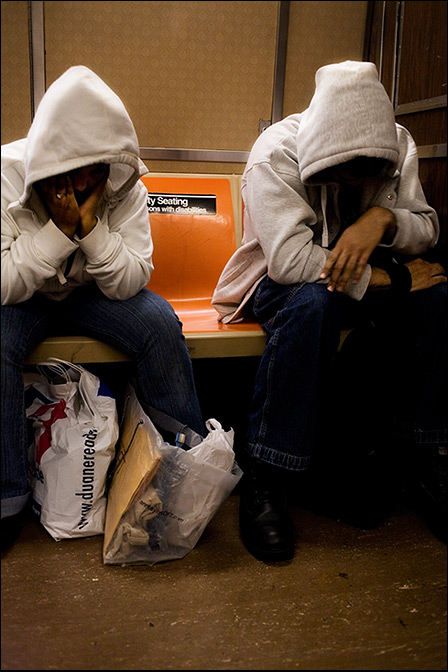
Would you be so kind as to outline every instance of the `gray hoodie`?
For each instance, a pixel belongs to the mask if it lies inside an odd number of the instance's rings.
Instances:
[[[366,178],[363,182],[359,215],[375,205],[393,210],[397,225],[396,235],[388,247],[397,252],[410,255],[421,255],[437,242],[439,227],[437,213],[427,204],[418,176],[418,158],[415,143],[407,130],[395,123],[393,108],[373,63],[347,61],[322,67],[317,71],[315,93],[307,110],[300,114],[292,115],[268,128],[255,142],[242,178],[242,194],[244,205],[244,233],[241,247],[234,254],[222,272],[213,297],[213,304],[223,322],[235,321],[244,316],[244,306],[266,274],[278,284],[328,282],[319,278],[332,244],[340,232],[338,201],[339,184],[326,181],[325,170],[359,156],[378,157],[388,162],[380,176]],[[367,266],[358,284],[347,283],[345,293],[358,301],[363,297],[370,280],[371,268]]]
[[[152,258],[153,247],[148,218],[146,189],[139,178],[148,171],[139,157],[139,145],[133,125],[121,100],[95,73],[83,66],[74,66],[68,70],[48,88],[37,110],[27,138],[2,146],[2,180],[1,197],[2,205],[1,240],[2,262],[2,304],[13,304],[27,300],[37,291],[53,299],[62,299],[76,287],[95,282],[107,297],[114,299],[125,299],[134,295],[148,284],[153,267]],[[85,238],[68,238],[52,221],[32,185],[39,180],[96,163],[110,164],[109,178],[97,211],[97,224]],[[65,274],[67,259],[75,254],[69,271]]]

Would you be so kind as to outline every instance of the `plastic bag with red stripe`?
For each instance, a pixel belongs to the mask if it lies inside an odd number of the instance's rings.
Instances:
[[[114,456],[119,430],[116,401],[108,387],[101,382],[99,378],[79,365],[54,358],[50,358],[37,366],[38,373],[24,373],[26,414],[32,426],[33,437],[29,453],[30,479],[33,495],[33,508],[46,530],[57,540],[103,534],[104,530],[106,505],[106,477]]]

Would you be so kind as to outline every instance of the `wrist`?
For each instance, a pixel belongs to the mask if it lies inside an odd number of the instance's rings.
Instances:
[[[390,262],[386,265],[384,269],[390,277],[390,289],[396,296],[402,296],[407,294],[411,291],[412,283],[412,276],[410,270],[405,264],[401,264],[392,258]]]
[[[376,267],[371,267],[371,275],[368,287],[368,291],[388,290],[391,286],[391,280],[386,270],[382,268]]]
[[[79,229],[79,238],[83,238],[89,234],[95,227],[98,221],[98,217],[95,216],[87,220],[81,220],[81,221]]]
[[[393,212],[387,208],[381,207],[382,214],[384,218],[384,230],[383,235],[381,241],[382,244],[389,245],[391,244],[395,236],[397,228],[396,224],[396,220],[395,216]]]

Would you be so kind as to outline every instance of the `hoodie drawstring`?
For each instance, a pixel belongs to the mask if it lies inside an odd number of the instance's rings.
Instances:
[[[324,183],[321,188],[321,205],[323,216],[323,220],[322,243],[322,247],[328,248],[329,242],[329,236],[327,220],[326,214],[327,206],[327,187]]]
[[[61,268],[62,267],[59,267],[56,272],[58,279],[61,284],[61,285],[65,286],[69,283],[68,282]]]

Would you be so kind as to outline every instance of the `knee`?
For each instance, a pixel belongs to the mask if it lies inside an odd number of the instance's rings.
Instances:
[[[302,287],[298,286],[295,291],[295,296],[292,298],[291,305],[296,313],[301,315],[310,322],[314,320],[320,323],[324,322],[328,317],[335,317],[338,313],[335,297],[332,293],[328,291],[325,285],[315,284],[307,284]]]
[[[5,340],[2,336],[1,349],[1,364],[3,368],[9,365],[18,366],[23,366],[28,353],[24,351],[22,347],[15,341],[9,340]]]
[[[327,290],[325,286],[309,284],[295,287],[290,299],[277,316],[272,326],[278,328],[287,335],[288,339],[298,347],[304,347],[319,350],[325,343],[334,344],[330,347],[336,348],[339,341],[340,318],[334,295]]]
[[[156,334],[158,338],[167,338],[178,337],[182,332],[182,324],[175,312],[170,303],[162,297],[152,292],[144,294],[142,303],[140,307],[140,319],[144,322],[147,333]]]
[[[21,365],[25,361],[29,348],[27,344],[28,339],[26,334],[18,328],[19,326],[14,319],[7,319],[14,316],[14,312],[5,310],[7,307],[2,306],[1,335],[1,356],[2,366],[8,364]]]

